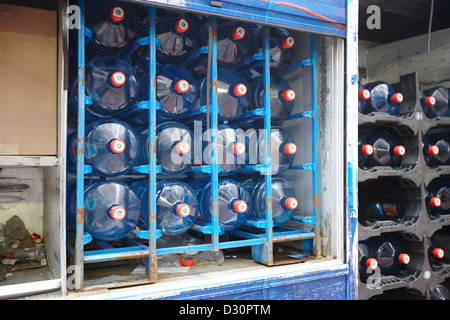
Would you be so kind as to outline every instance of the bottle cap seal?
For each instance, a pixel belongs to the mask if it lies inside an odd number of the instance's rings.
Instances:
[[[185,154],[189,152],[190,150],[190,144],[186,141],[180,141],[175,145],[176,151],[179,154]]]
[[[360,100],[366,100],[370,98],[370,91],[367,89],[362,89],[364,90],[360,90],[358,95]]]
[[[441,199],[438,197],[433,197],[430,199],[430,203],[429,204],[434,207],[439,207],[441,204]]]
[[[178,204],[176,208],[176,213],[181,217],[186,217],[190,215],[191,209],[189,205],[185,204]]]
[[[233,93],[238,97],[243,96],[247,93],[247,88],[244,84],[240,83],[236,85],[235,85],[233,89]]]
[[[391,100],[396,103],[401,103],[403,100],[403,95],[400,93],[396,93],[392,96]]]
[[[440,248],[435,248],[432,252],[434,257],[440,259],[442,259],[444,256],[444,250]]]
[[[438,146],[434,145],[430,146],[429,145],[427,152],[428,154],[433,155],[437,155],[439,154],[439,150]]]
[[[120,7],[114,7],[111,11],[109,16],[111,20],[112,20],[115,22],[119,22],[123,20],[125,15],[125,14],[124,10]]]
[[[288,49],[293,47],[295,42],[293,38],[294,37],[289,36],[285,38],[284,38],[282,42],[283,49]]]
[[[239,26],[240,27],[237,27],[233,30],[232,35],[234,40],[240,40],[240,39],[244,38],[245,34],[245,30],[244,28]]]
[[[124,207],[120,206],[114,206],[110,209],[109,213],[112,218],[117,221],[123,220],[124,219],[126,215],[126,211]]]
[[[394,148],[394,154],[398,156],[404,156],[404,155],[406,151],[404,146],[399,145]]]
[[[402,264],[409,264],[410,260],[410,256],[409,255],[405,253],[401,253],[399,256],[399,262]]]
[[[174,87],[177,92],[181,94],[187,92],[189,89],[189,85],[188,81],[187,81],[183,79],[176,82],[175,87]]]
[[[126,145],[124,141],[120,139],[114,139],[110,144],[110,148],[112,152],[118,154],[124,152]]]
[[[372,155],[374,150],[373,151],[373,146],[368,144],[362,146],[361,150],[364,155]]]
[[[285,143],[284,150],[283,148],[284,153],[291,155],[295,154],[297,151],[297,147],[295,143],[287,143],[286,145]]]
[[[123,85],[126,81],[126,76],[121,72],[118,71],[113,73],[110,79],[112,84],[117,87],[119,87]]]
[[[189,28],[189,23],[184,19],[179,19],[176,24],[175,27],[175,28],[178,33],[182,33],[186,32]]]
[[[246,149],[246,148],[245,144],[241,142],[236,142],[238,143],[234,143],[233,148],[233,150],[234,154],[239,155],[244,154]]]
[[[297,200],[295,197],[289,197],[285,200],[285,204],[286,208],[291,209],[296,209],[298,205],[298,201]]]
[[[289,89],[287,90],[286,90],[281,94],[284,100],[287,101],[292,101],[294,100],[296,95],[294,91],[295,90]]]
[[[425,97],[425,105],[430,106],[434,106],[436,104],[436,100],[435,97],[431,96],[427,97]]]
[[[243,213],[247,211],[248,207],[247,203],[245,201],[241,200],[237,200],[236,202],[235,200],[233,207],[235,211],[239,213]]]
[[[368,258],[366,261],[366,267],[372,270],[375,270],[378,266],[378,261],[376,259],[372,258]]]

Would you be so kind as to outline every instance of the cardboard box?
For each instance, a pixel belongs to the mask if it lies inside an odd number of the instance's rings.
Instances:
[[[0,147],[0,154],[17,155],[56,155],[57,151],[57,21],[56,12],[5,4],[0,4]]]

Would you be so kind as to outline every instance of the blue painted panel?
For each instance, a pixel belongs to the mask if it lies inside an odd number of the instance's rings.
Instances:
[[[268,24],[336,35],[345,36],[346,32],[346,0],[317,0],[313,1],[301,0],[296,1],[292,0],[281,1],[275,0],[244,0],[240,1],[232,0],[214,1],[220,3],[222,7],[211,6],[209,0],[142,0],[150,4],[168,7],[175,9],[203,11],[208,14],[214,14],[238,19],[251,20]]]

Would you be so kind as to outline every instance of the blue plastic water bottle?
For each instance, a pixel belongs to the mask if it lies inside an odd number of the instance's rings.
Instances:
[[[156,128],[156,155],[157,163],[161,168],[161,173],[168,175],[178,175],[184,173],[189,170],[192,165],[192,156],[191,147],[193,144],[193,133],[184,125],[173,121],[169,121],[160,124]],[[143,165],[149,164],[149,139],[148,128],[139,134],[139,139],[141,148],[141,152],[139,156],[139,163]]]
[[[86,65],[85,90],[86,96],[92,98],[93,104],[85,106],[87,119],[109,118],[116,117],[123,113],[137,102],[139,90],[139,80],[135,70],[127,61],[113,57],[100,57],[92,60]],[[78,98],[78,84],[76,80],[72,86],[72,90],[69,99],[69,111],[74,116],[76,115],[78,106],[77,102]]]
[[[447,179],[443,178],[438,178],[431,181],[425,189],[425,201],[427,212],[432,215],[443,215],[450,214],[450,183]]]
[[[364,86],[370,93],[370,97],[367,99],[365,101],[364,113],[367,114],[373,112],[381,112],[390,114],[396,116],[399,114],[400,108],[400,104],[403,100],[403,95],[400,93],[396,93],[395,91],[388,83],[380,81],[369,83]]]
[[[246,79],[238,72],[231,69],[219,69],[217,81],[217,102],[219,109],[219,120],[223,121],[227,120],[228,121],[238,119],[246,112],[248,111],[250,103],[250,98],[249,85]],[[199,87],[199,105],[195,107],[206,106],[206,91],[207,87],[206,82],[206,78],[203,78]]]
[[[279,125],[290,116],[294,107],[294,100],[296,96],[295,92],[287,81],[280,77],[270,77],[270,87],[269,94],[271,113],[271,120],[273,125]],[[250,87],[251,95],[251,108],[254,109],[264,108],[264,91],[265,87],[262,78],[261,78],[251,83]]]
[[[449,91],[447,88],[440,86],[423,91],[420,91],[420,95],[421,103],[423,110],[425,114],[428,118],[445,117],[450,117],[449,95]]]
[[[366,143],[366,138],[363,134],[358,137],[358,164],[359,168],[363,169],[367,168],[368,160],[369,157],[372,156],[373,152],[373,146],[369,144]]]
[[[288,67],[292,63],[294,54],[294,47],[295,43],[294,39],[287,29],[275,27],[269,27],[269,53],[271,58],[269,66],[274,69],[282,69]],[[255,34],[253,41],[252,50],[251,54],[259,53],[263,52],[263,42],[265,30],[259,27]],[[253,69],[259,74],[263,74],[263,69],[261,65]]]
[[[405,251],[401,238],[394,234],[384,234],[380,236],[373,238],[372,248],[374,252],[374,258],[378,261],[378,265],[380,269],[381,274],[387,276],[391,275],[396,276],[409,263],[411,259],[409,255]]]
[[[183,67],[175,65],[158,65],[156,72],[157,77],[156,84],[156,98],[162,107],[157,110],[157,114],[158,120],[162,121],[172,119],[176,120],[184,117],[194,105],[196,103],[198,95],[198,90],[197,85],[191,73]],[[148,74],[142,77],[141,81],[140,100],[148,100],[149,87],[149,81]],[[148,118],[148,111],[146,110],[140,112],[138,116]]]
[[[274,226],[279,226],[284,224],[289,221],[298,205],[298,201],[293,187],[290,182],[283,178],[277,177],[273,177],[272,180],[271,190],[272,194],[272,217]],[[264,178],[251,178],[243,181],[243,185],[247,187],[252,197],[253,210],[251,213],[252,218],[265,219],[266,200],[265,187],[265,182]]]
[[[192,226],[196,219],[198,214],[198,201],[193,189],[187,184],[181,181],[169,180],[160,180],[156,186],[156,223],[157,229],[161,230],[162,234],[171,236],[180,234],[186,232]],[[148,229],[149,225],[149,200],[148,179],[133,181],[131,185],[140,199],[141,211],[139,226]]]
[[[218,186],[218,216],[219,224],[223,227],[225,231],[230,231],[239,228],[249,216],[252,209],[250,192],[242,184],[232,179],[225,178],[223,179],[219,179]],[[198,179],[192,181],[190,184],[198,196],[200,209],[201,218],[206,222],[210,223],[212,214],[211,184],[210,179]]]
[[[424,157],[426,162],[428,166],[433,167],[443,165],[450,165],[450,136],[447,134],[441,133],[443,134],[427,134],[422,137],[423,151]]]
[[[370,246],[364,241],[360,241],[358,244],[358,250],[359,270],[360,280],[365,284],[368,278],[378,266],[378,261],[373,257],[374,255],[372,250]]]
[[[139,147],[138,144],[138,137],[133,128],[124,122],[112,119],[110,120],[97,120],[87,125],[85,129],[85,142],[84,146],[85,164],[92,166],[92,174],[107,177],[117,176],[128,173],[137,161]],[[69,166],[76,167],[77,159],[77,133],[75,132],[68,138],[68,158]]]
[[[85,180],[84,199],[84,231],[88,233],[94,238],[99,240],[110,241],[118,240],[127,236],[130,232],[134,230],[139,220],[139,199],[130,187],[126,183],[115,181],[93,180]],[[69,225],[75,228],[76,214],[76,191],[73,185],[68,202],[68,221]]]
[[[291,134],[283,128],[278,126],[274,126],[270,128],[271,150],[271,174],[281,174],[290,168],[294,161],[297,150],[297,146]],[[265,163],[265,138],[263,129],[260,130],[246,133],[247,138],[246,141],[246,145],[248,157],[247,158],[246,163],[250,165],[260,165]]]
[[[217,151],[218,161],[220,168],[219,175],[224,176],[233,174],[239,172],[245,163],[245,154],[246,150],[245,141],[245,132],[237,127],[223,124],[218,126],[217,137],[218,147]],[[203,139],[203,163],[207,165],[212,164],[212,145],[208,137],[212,133],[204,130],[202,141]]]
[[[135,9],[133,5],[120,1],[95,0],[87,2],[86,7],[86,27],[92,31],[92,38],[86,42],[87,59],[99,56],[118,56],[127,51],[130,47],[137,39],[139,35],[139,26]]]
[[[368,167],[383,166],[388,166],[393,168],[397,168],[401,166],[406,150],[404,146],[398,144],[397,140],[394,136],[387,132],[376,132],[367,136],[365,140],[367,145],[372,146],[373,152],[371,156],[367,158]]]

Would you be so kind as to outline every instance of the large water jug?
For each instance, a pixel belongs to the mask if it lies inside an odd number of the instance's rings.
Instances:
[[[406,148],[398,143],[397,138],[389,132],[385,131],[379,131],[381,132],[376,132],[366,135],[361,136],[361,139],[366,142],[364,144],[372,147],[372,154],[367,159],[367,167],[385,166],[386,167],[396,168],[400,167],[403,161],[404,156],[406,152]]]
[[[124,122],[112,119],[110,120],[97,120],[87,125],[85,129],[85,142],[84,147],[85,165],[91,165],[93,174],[106,177],[110,177],[128,173],[137,161],[139,147],[138,144],[138,137],[133,128]],[[76,167],[77,159],[77,133],[75,132],[68,138],[68,165]]]
[[[193,134],[189,128],[179,122],[169,121],[160,124],[156,128],[156,157],[157,163],[161,168],[161,173],[168,175],[178,175],[184,173],[189,170],[192,165],[192,152],[191,148],[193,144]],[[149,164],[149,147],[150,137],[149,139],[148,128],[139,134],[139,138],[141,149],[139,157],[139,161],[141,165]]]
[[[422,107],[426,116],[429,118],[444,117],[450,117],[450,112],[449,91],[447,88],[440,86],[423,91],[420,91],[420,96]]]
[[[156,72],[157,77],[156,82],[156,98],[162,107],[156,111],[158,119],[162,121],[170,119],[180,119],[185,116],[197,101],[198,93],[197,85],[191,73],[183,67],[176,65],[158,65]],[[141,78],[140,100],[148,100],[149,88],[149,78],[147,74]],[[146,110],[140,112],[138,116],[148,119],[148,111]]]
[[[443,165],[450,165],[450,135],[442,133],[440,134],[427,134],[423,136],[422,140],[424,157],[427,165],[433,167]]]
[[[237,71],[230,69],[219,69],[217,81],[217,103],[219,108],[218,115],[220,121],[228,121],[238,119],[246,112],[248,111],[250,103],[250,98],[249,85],[246,79]],[[207,79],[205,77],[201,82],[199,88],[199,104],[197,107],[205,106],[207,101],[206,100]]]
[[[275,27],[269,27],[269,41],[270,67],[274,69],[282,69],[287,67],[291,64],[293,60],[294,50],[294,46],[295,42],[293,37],[286,29]],[[252,50],[252,54],[257,53],[263,52],[263,40],[265,31],[263,28],[259,28],[256,32],[253,41]],[[263,70],[262,66],[259,66],[254,69],[257,73],[262,74]]]
[[[360,241],[358,244],[358,249],[359,271],[360,279],[364,284],[370,275],[372,275],[374,270],[378,267],[378,262],[374,257],[373,259],[374,254],[370,246],[364,241]]]
[[[403,95],[400,93],[396,93],[392,86],[385,82],[379,81],[369,83],[364,86],[370,93],[369,98],[365,100],[364,115],[372,112],[381,112],[390,114],[396,116],[400,113],[400,104],[403,100]]]
[[[88,233],[95,239],[107,241],[112,241],[122,239],[134,230],[139,220],[139,214],[140,210],[138,198],[132,189],[125,183],[116,181],[92,180],[85,180],[84,199],[84,231]],[[67,216],[69,225],[75,228],[76,214],[76,191],[73,186],[69,194]]]
[[[162,234],[171,236],[183,233],[187,231],[192,226],[196,219],[198,214],[198,202],[194,190],[187,184],[181,181],[169,180],[161,180],[156,185],[156,223],[157,229],[161,230]],[[135,191],[140,200],[141,215],[139,225],[148,230],[149,224],[149,198],[148,179],[132,181],[131,186]]]
[[[86,119],[110,118],[115,117],[124,112],[137,102],[139,90],[139,80],[135,70],[129,63],[124,60],[113,57],[100,57],[92,60],[86,65],[85,82],[85,90],[86,96],[92,97],[93,104],[85,106],[86,114]],[[69,104],[71,116],[75,116],[78,109],[78,84],[76,80],[72,86]]]
[[[219,175],[224,176],[234,174],[241,170],[242,167],[245,163],[245,153],[246,149],[245,142],[245,135],[244,131],[237,127],[229,125],[222,124],[218,126],[217,135],[217,140],[218,146],[217,150],[218,164],[220,167]],[[209,136],[211,132],[206,130],[203,134],[203,163],[207,165],[212,164],[212,145],[210,142]]]
[[[443,178],[438,178],[431,181],[425,189],[425,201],[427,212],[431,215],[445,215],[450,214],[450,183],[447,179]]]
[[[283,128],[278,126],[274,126],[270,128],[271,150],[271,174],[281,174],[290,168],[294,161],[297,150],[297,146],[293,138],[289,132]],[[246,131],[246,149],[247,151],[246,164],[251,165],[260,165],[265,163],[265,145],[266,147],[264,129],[259,129],[261,130]]]
[[[364,86],[360,83],[358,83],[358,112],[364,114],[365,108],[365,103],[370,97],[370,92],[369,90],[364,88]]]
[[[378,262],[378,266],[382,275],[389,276],[397,276],[405,267],[409,263],[411,259],[409,255],[405,251],[403,242],[399,236],[395,234],[383,234],[382,236],[376,237],[371,239],[370,244],[371,248],[374,253],[374,257]]]
[[[224,178],[218,180],[218,216],[219,224],[223,227],[225,231],[230,231],[240,227],[248,218],[252,209],[250,193],[245,186],[233,179]],[[200,209],[201,218],[206,222],[210,223],[213,210],[212,208],[211,187],[211,180],[207,178],[193,180],[190,184],[198,196]]]
[[[139,35],[139,26],[136,13],[134,6],[128,3],[121,1],[99,0],[86,2],[86,27],[92,31],[92,38],[86,43],[87,59],[99,56],[118,56],[127,51],[130,47],[137,39]]]
[[[272,203],[272,217],[274,226],[279,226],[284,224],[289,221],[298,205],[298,201],[293,187],[290,182],[283,178],[279,177],[272,177],[271,185]],[[250,215],[259,219],[265,219],[266,200],[265,183],[265,178],[256,178],[245,179],[242,183],[247,187],[252,197],[253,210]]]
[[[270,77],[270,83],[269,96],[271,112],[271,120],[273,125],[279,125],[290,116],[294,107],[294,101],[296,94],[287,81],[281,77]],[[264,91],[265,87],[262,77],[261,79],[256,80],[250,85],[251,97],[251,108],[253,109],[264,108]]]

